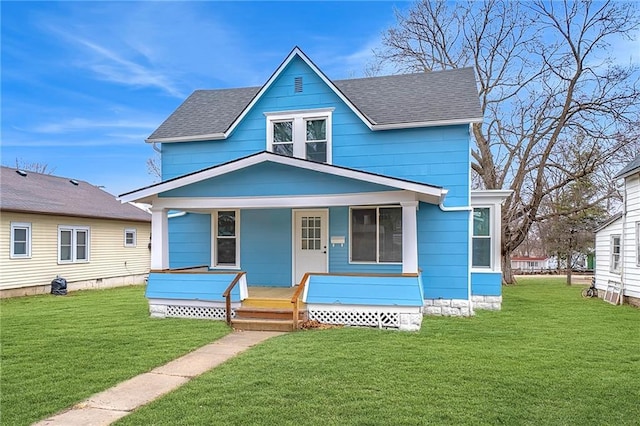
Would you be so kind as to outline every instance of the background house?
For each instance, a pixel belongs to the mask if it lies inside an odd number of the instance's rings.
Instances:
[[[84,181],[2,167],[0,179],[0,242],[0,297],[9,297],[50,292],[50,282],[57,276],[67,279],[69,290],[105,287],[142,283],[149,269],[150,253],[150,214],[129,204],[122,204],[112,195]]]
[[[307,305],[310,318],[324,322],[416,329],[424,313],[471,316],[474,308],[499,309],[501,303],[500,206],[509,191],[470,191],[470,123],[482,121],[474,72],[472,68],[427,73],[332,81],[299,49],[295,47],[262,87],[196,91],[146,140],[161,147],[163,182],[121,195],[121,200],[151,203],[153,235],[151,271],[147,293],[154,316],[222,317],[231,308],[236,316],[258,288],[304,288],[301,298]],[[231,281],[241,283],[233,304],[225,306],[220,296]],[[174,270],[205,265],[208,271],[179,272]]]
[[[599,295],[611,302],[626,302],[640,307],[640,153],[614,177],[624,179],[622,211],[611,218],[596,230],[596,255],[595,270],[596,286],[599,291]]]
[[[515,256],[511,258],[511,267],[515,274],[522,273],[537,273],[549,270],[549,258],[545,257],[516,256]]]

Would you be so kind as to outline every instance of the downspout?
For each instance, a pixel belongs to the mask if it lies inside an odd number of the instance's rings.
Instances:
[[[162,153],[161,149],[156,146],[156,142],[152,142],[152,147],[155,152],[156,150],[156,152],[161,154]]]
[[[625,233],[627,217],[627,211],[628,195],[627,191],[626,178],[624,184],[623,205],[622,226],[620,246],[620,297],[619,304],[622,305],[624,304],[625,270]]]
[[[471,283],[471,276],[472,254],[472,238],[473,228],[472,217],[473,207],[471,206],[448,207],[444,206],[444,195],[443,195],[438,205],[439,209],[443,212],[468,212],[468,242],[467,240],[468,248],[468,263],[467,272],[469,312],[470,317],[474,313],[473,309]]]

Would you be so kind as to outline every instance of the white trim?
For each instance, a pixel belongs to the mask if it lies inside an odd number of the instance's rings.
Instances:
[[[622,253],[622,248],[623,240],[621,234],[610,234],[610,251],[609,268],[609,272],[616,274],[621,275],[622,269],[622,262],[624,261]],[[614,267],[614,239],[618,238],[618,245],[619,249],[618,254],[618,267],[616,270]]]
[[[418,204],[417,200],[412,202],[401,202],[402,210],[402,273],[419,273],[418,256],[417,223],[417,216]]]
[[[273,124],[279,122],[292,121],[292,132],[293,156],[299,158],[306,159],[306,122],[315,119],[324,119],[326,122],[326,164],[332,164],[332,113],[335,108],[323,108],[319,109],[300,110],[292,111],[265,112],[266,120],[266,151],[273,152]]]
[[[496,270],[496,260],[500,257],[495,255],[498,248],[496,242],[496,234],[497,229],[495,225],[495,206],[491,205],[474,205],[472,209],[472,215],[471,220],[472,224],[470,237],[472,242],[477,238],[482,239],[488,239],[490,244],[489,247],[489,265],[475,266],[473,264],[473,256],[472,256],[470,265],[469,265],[473,272],[482,271],[488,272]],[[474,214],[476,209],[488,209],[489,235],[474,235],[475,225],[474,227],[475,218]],[[473,252],[473,242],[471,245],[471,249]]]
[[[381,124],[375,124],[371,127],[373,131],[379,131],[399,129],[421,128],[428,127],[471,124],[476,123],[483,123],[483,117],[476,117],[474,118],[443,120],[416,122],[396,123],[380,125]]]
[[[32,224],[25,222],[11,222],[10,225],[10,259],[24,259],[31,258],[32,254]],[[15,248],[15,229],[26,229],[26,241],[25,254],[16,254],[14,250]]]
[[[636,266],[640,266],[640,221],[636,221],[638,222],[635,222],[636,234]]]
[[[135,248],[137,245],[137,229],[135,228],[125,228],[124,231],[124,247],[131,248]],[[131,244],[127,243],[127,233],[131,233],[133,238],[133,242]]]
[[[415,192],[421,195],[419,200],[434,204],[440,203],[447,193],[446,189],[425,184],[397,179],[390,177],[363,172],[356,170],[333,166],[328,164],[308,161],[293,157],[288,157],[265,152],[264,152],[197,172],[146,188],[121,195],[119,198],[122,203],[134,201],[152,203],[154,197],[163,192],[175,189],[259,164],[266,162],[271,162],[342,177],[396,188]]]
[[[227,209],[219,209],[211,212],[211,257],[210,261],[211,269],[222,269],[239,270],[241,265],[240,260],[240,210],[229,208]],[[217,241],[218,213],[221,211],[233,211],[235,214],[235,233],[234,237],[236,241],[236,250],[235,257],[236,261],[234,265],[223,264],[219,265],[217,263]]]
[[[168,217],[167,210],[156,206],[152,206],[151,211],[152,217],[151,228],[151,257],[150,268],[156,270],[163,270],[169,268],[168,232]]]
[[[90,243],[91,239],[89,226],[80,226],[58,225],[57,233],[58,237],[57,244],[57,264],[90,263]],[[70,247],[70,253],[71,259],[67,260],[61,260],[61,232],[71,232]],[[77,234],[80,232],[86,232],[86,259],[77,259]]]
[[[355,205],[363,205],[396,204],[403,201],[416,201],[416,194],[406,191],[390,191],[386,192],[363,193],[339,195],[284,196],[262,197],[233,197],[217,198],[213,197],[199,198],[164,197],[155,199],[154,205],[159,208],[188,210],[189,211],[205,211],[213,209],[252,209],[275,208],[311,208],[319,206],[328,207]]]
[[[230,135],[237,126],[275,81],[293,59],[297,56],[304,61],[343,102],[362,120],[365,125],[371,129],[373,123],[364,116],[347,97],[343,95],[341,91],[324,75],[298,47],[295,47],[288,56],[269,79],[262,87],[258,93],[254,96],[253,100],[249,103],[224,134],[226,136]]]

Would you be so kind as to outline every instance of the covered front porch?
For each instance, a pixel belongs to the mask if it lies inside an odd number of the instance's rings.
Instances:
[[[151,271],[147,286],[146,296],[149,302],[151,316],[161,318],[169,317],[225,320],[233,328],[248,330],[268,330],[289,331],[299,329],[307,321],[330,324],[416,330],[421,327],[423,296],[420,274],[348,274],[306,273],[298,285],[291,287],[248,286],[245,272],[232,272],[212,271],[203,267],[176,270]],[[396,302],[389,304],[391,298]]]
[[[229,296],[224,317],[235,316],[253,287],[280,287],[301,289],[296,300],[288,300],[290,304],[305,303],[310,318],[324,322],[360,325],[371,325],[408,323],[407,315],[420,315],[424,301],[418,254],[418,218],[421,204],[438,205],[448,191],[440,187],[263,152],[120,196],[122,200],[151,203],[152,221],[151,265],[148,295],[151,305],[204,307],[204,303],[221,303],[219,297],[239,273],[237,297]],[[183,293],[180,304],[152,304],[152,299],[166,299],[155,294],[159,287],[186,290],[190,285],[194,288]],[[175,271],[204,264],[204,271]],[[201,295],[190,282],[200,282]],[[177,299],[172,290],[169,298]]]

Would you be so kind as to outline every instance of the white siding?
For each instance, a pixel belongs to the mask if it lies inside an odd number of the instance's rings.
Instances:
[[[640,298],[640,267],[637,262],[638,250],[637,242],[639,238],[637,234],[638,227],[637,223],[640,223],[640,172],[625,179],[626,195],[626,215],[596,233],[596,285],[598,289],[605,290],[609,280],[623,282],[625,296]],[[619,234],[622,238],[622,274],[610,272],[611,244],[611,235]]]
[[[636,223],[640,222],[640,173],[636,173],[625,180],[627,203],[627,211],[624,234],[624,252],[623,250],[625,296],[640,298],[640,268],[637,263],[637,228]]]
[[[77,218],[7,212],[2,212],[0,224],[0,268],[2,272],[0,280],[0,290],[14,288],[45,285],[50,283],[57,275],[66,279],[69,283],[88,280],[96,280],[144,274],[149,271],[150,253],[148,246],[150,235],[150,223],[129,221]],[[58,225],[90,227],[90,261],[85,263],[58,264]],[[10,259],[10,222],[26,222],[32,224],[31,258],[17,259]],[[124,247],[124,229],[136,229],[137,237],[137,247]]]
[[[622,235],[622,218],[620,218],[603,229],[597,232],[595,248],[596,249],[595,266],[596,287],[601,290],[606,290],[608,281],[610,280],[620,282],[621,280],[621,274],[610,272],[611,266],[611,235]]]

